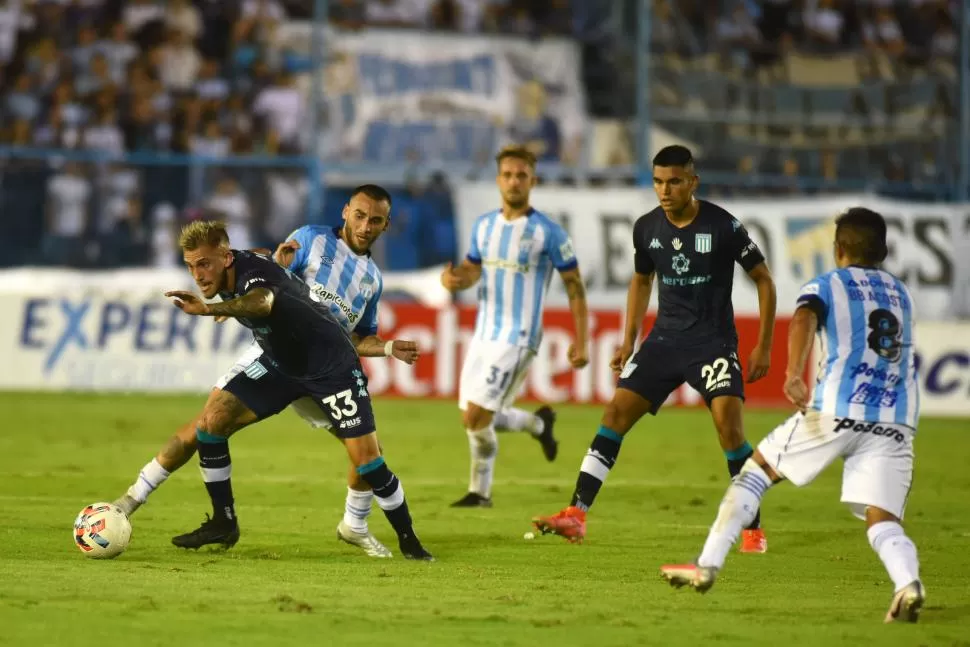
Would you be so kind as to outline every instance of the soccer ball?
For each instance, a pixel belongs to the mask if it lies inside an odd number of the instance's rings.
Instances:
[[[116,505],[105,502],[98,502],[86,506],[78,515],[74,523],[74,539],[77,546],[86,556],[95,559],[109,559],[120,555],[128,546],[131,534],[131,525],[125,513]]]

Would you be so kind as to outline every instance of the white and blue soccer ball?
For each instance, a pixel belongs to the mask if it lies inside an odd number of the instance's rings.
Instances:
[[[74,541],[77,546],[87,557],[95,559],[110,559],[122,554],[129,544],[132,529],[129,519],[121,508],[111,503],[97,502],[87,506],[80,511],[74,523]]]

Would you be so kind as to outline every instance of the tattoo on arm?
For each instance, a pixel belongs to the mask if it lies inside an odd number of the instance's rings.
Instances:
[[[213,316],[243,317],[247,318],[252,317],[258,318],[268,316],[272,310],[274,299],[274,293],[266,288],[256,288],[241,296],[224,302],[209,304],[209,314]]]

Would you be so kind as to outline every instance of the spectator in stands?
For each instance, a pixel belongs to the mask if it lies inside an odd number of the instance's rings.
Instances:
[[[301,130],[305,113],[304,98],[297,87],[295,76],[285,70],[277,73],[271,84],[264,88],[257,94],[252,108],[254,115],[265,118],[267,129],[267,144],[273,152],[282,144],[301,147]]]
[[[70,161],[63,167],[62,171],[52,176],[47,184],[44,235],[42,247],[42,255],[46,264],[75,266],[83,260],[83,236],[89,224],[90,206],[93,192],[91,182],[86,178],[80,165]]]
[[[345,29],[358,29],[364,26],[366,22],[366,10],[361,0],[331,0],[329,7],[329,22],[334,26]]]
[[[170,30],[180,31],[193,41],[199,38],[202,34],[203,25],[201,12],[187,0],[168,0],[164,19],[166,27]]]
[[[846,19],[842,7],[837,4],[836,0],[817,0],[817,4],[805,10],[802,18],[804,25],[809,47],[823,53],[836,51],[842,47]]]
[[[368,25],[383,27],[422,27],[427,24],[432,0],[365,0],[365,17]]]

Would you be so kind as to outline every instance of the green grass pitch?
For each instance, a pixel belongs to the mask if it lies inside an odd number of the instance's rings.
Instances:
[[[840,469],[835,465],[808,489],[779,486],[768,495],[762,512],[770,549],[766,555],[732,555],[716,587],[706,595],[669,589],[657,575],[660,564],[696,557],[729,478],[708,417],[704,410],[669,410],[642,422],[629,437],[589,519],[587,543],[576,547],[551,536],[524,541],[532,514],[555,512],[568,502],[578,465],[599,421],[598,407],[559,408],[560,457],[547,464],[537,444],[524,434],[502,434],[492,510],[453,510],[447,505],[464,493],[468,470],[467,443],[454,402],[377,400],[376,413],[388,463],[403,481],[420,537],[439,560],[432,564],[370,559],[334,539],[345,492],[346,457],[328,433],[311,430],[289,412],[239,433],[232,442],[235,492],[243,533],[232,551],[181,552],[169,544],[172,535],[195,528],[209,507],[195,461],[169,480],[133,518],[133,539],[126,554],[106,563],[87,559],[72,545],[72,520],[84,504],[119,496],[170,434],[201,407],[205,398],[1,393],[0,492],[4,522],[0,532],[0,644],[18,646],[111,643],[173,647],[201,645],[590,645],[970,645],[970,422],[925,419],[918,433],[916,474],[906,527],[919,548],[928,599],[919,625],[881,625],[892,588],[859,523],[838,501]],[[746,415],[747,436],[756,442],[787,414],[751,411]],[[393,534],[376,505],[370,527],[396,552]]]

